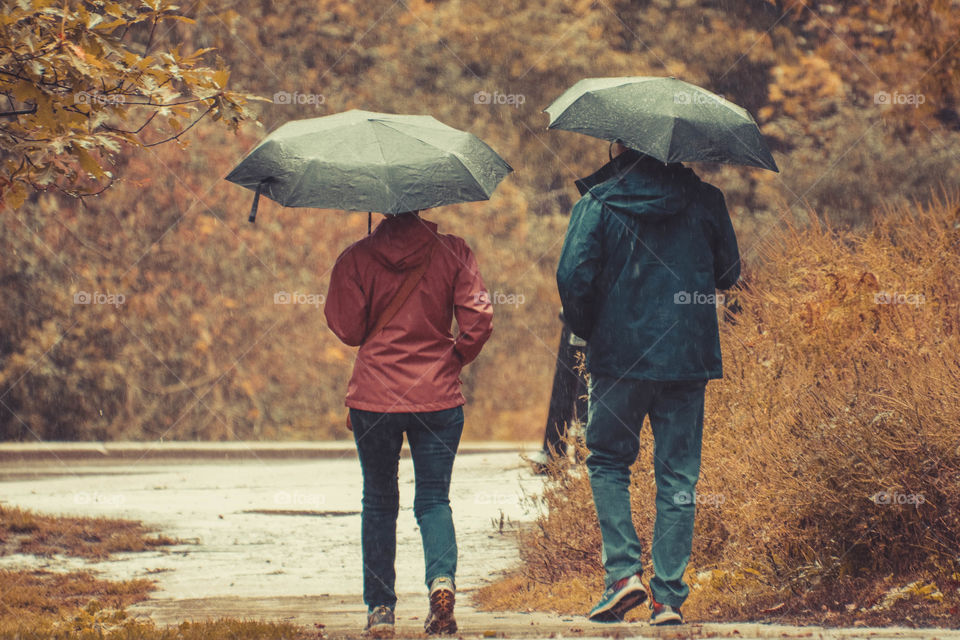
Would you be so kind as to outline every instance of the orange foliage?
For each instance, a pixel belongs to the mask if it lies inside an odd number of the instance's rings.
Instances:
[[[397,112],[425,113],[482,137],[517,169],[489,202],[450,207],[426,214],[473,245],[491,291],[524,295],[524,304],[497,306],[494,337],[478,362],[465,371],[470,437],[537,438],[543,428],[558,331],[554,270],[568,213],[577,196],[571,181],[597,168],[606,159],[607,145],[569,132],[547,132],[543,107],[582,76],[670,74],[710,87],[758,114],[784,173],[780,176],[726,165],[696,168],[725,191],[749,263],[769,230],[814,211],[835,220],[866,223],[872,210],[914,198],[927,200],[932,187],[951,179],[957,135],[930,106],[949,107],[957,82],[944,74],[958,51],[943,45],[956,17],[937,0],[926,23],[908,15],[908,2],[776,3],[700,1],[487,3],[302,1],[245,4],[242,11],[224,0],[209,0],[196,10],[197,25],[174,23],[153,46],[181,44],[183,52],[216,46],[229,70],[232,85],[269,97],[282,92],[314,95],[313,104],[262,104],[262,129],[244,125],[235,137],[204,121],[173,145],[118,154],[114,186],[86,203],[36,192],[19,209],[3,211],[6,231],[0,238],[0,276],[6,297],[0,312],[0,435],[7,438],[348,438],[341,429],[343,392],[353,354],[328,334],[317,306],[273,304],[276,291],[322,294],[336,254],[366,231],[364,215],[264,207],[256,227],[244,222],[252,194],[220,179],[265,133],[289,119],[319,116],[355,107]],[[938,55],[946,56],[922,80],[940,92],[921,109],[876,106],[872,94],[881,88],[903,91]],[[123,294],[123,304],[73,304],[74,294]],[[479,90],[515,96],[513,104],[488,104],[473,99]],[[813,305],[805,311],[812,321],[826,311]]]

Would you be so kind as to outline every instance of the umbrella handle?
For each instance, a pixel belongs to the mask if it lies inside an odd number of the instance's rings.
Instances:
[[[261,191],[263,186],[263,182],[259,182],[257,186],[254,198],[248,219],[249,223],[255,223]]]

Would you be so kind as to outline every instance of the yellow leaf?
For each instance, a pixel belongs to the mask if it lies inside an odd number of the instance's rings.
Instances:
[[[225,87],[229,78],[230,73],[229,70],[223,69],[213,72],[212,78],[215,84],[221,89]]]
[[[20,81],[15,84],[13,88],[13,97],[19,101],[24,102],[30,100],[35,101],[40,94],[40,92],[34,84],[26,81]]]
[[[24,185],[19,182],[15,182],[7,191],[4,195],[3,200],[3,204],[10,206],[12,209],[16,209],[23,205],[27,195],[27,191]]]
[[[95,27],[97,30],[109,32],[112,31],[118,27],[127,24],[127,21],[123,19],[118,19],[113,21],[105,23],[100,24]]]
[[[95,158],[84,149],[74,146],[73,149],[74,154],[76,155],[81,166],[84,170],[98,178],[104,177],[105,173]]]

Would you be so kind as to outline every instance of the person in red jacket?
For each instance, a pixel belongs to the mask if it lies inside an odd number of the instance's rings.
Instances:
[[[460,370],[476,358],[492,332],[492,306],[472,251],[460,237],[438,233],[436,224],[422,219],[417,211],[385,217],[372,234],[345,249],[333,269],[324,311],[330,329],[347,345],[360,347],[348,388],[346,403],[363,473],[362,524],[361,536],[364,579],[364,601],[368,608],[367,632],[378,637],[391,637],[394,629],[396,526],[399,505],[398,464],[403,437],[406,432],[415,470],[414,512],[422,535],[430,610],[424,626],[428,634],[457,632],[453,613],[457,549],[449,497],[452,468],[464,424]],[[455,318],[458,330],[455,336],[450,329]]]

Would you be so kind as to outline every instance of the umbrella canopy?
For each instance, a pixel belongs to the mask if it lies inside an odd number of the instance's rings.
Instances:
[[[581,80],[561,95],[545,110],[551,117],[549,128],[573,131],[611,141],[617,141],[665,162],[701,161],[748,165],[779,171],[755,121],[745,109],[707,90],[674,78],[642,77],[621,77],[617,78],[594,78]]]
[[[387,114],[356,109],[328,116],[288,122],[269,135],[225,178],[230,181],[263,194],[284,206],[366,211],[393,214],[450,204],[488,199],[498,184],[512,169],[496,152],[472,134],[447,126],[430,116]],[[250,217],[252,222],[256,212],[256,200]]]

